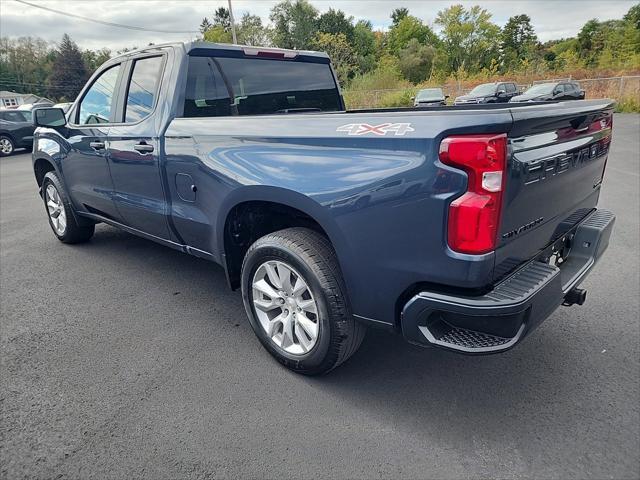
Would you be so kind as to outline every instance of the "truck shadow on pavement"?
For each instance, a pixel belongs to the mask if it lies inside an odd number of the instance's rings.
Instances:
[[[552,334],[553,323],[562,320],[560,310],[533,334],[513,350],[495,356],[465,356],[441,350],[416,347],[405,342],[400,335],[373,329],[369,330],[360,349],[350,360],[327,375],[319,377],[305,377],[290,373],[286,383],[293,385],[301,383],[313,388],[319,388],[340,402],[368,410],[408,429],[428,426],[428,430],[455,433],[455,437],[470,434],[469,428],[485,430],[483,435],[514,435],[523,430],[535,429],[537,420],[531,413],[532,406],[550,422],[565,414],[562,410],[572,407],[566,402],[567,391],[577,386],[568,366],[579,361],[577,352],[568,351],[558,344],[563,340]],[[176,284],[186,284],[190,295],[189,299],[176,297],[176,302],[197,302],[196,309],[209,310],[240,313],[229,319],[223,314],[208,316],[204,321],[216,324],[235,322],[242,336],[237,354],[260,362],[260,368],[273,371],[274,376],[281,377],[283,368],[258,343],[245,317],[240,293],[228,290],[222,268],[210,262],[181,253],[109,227],[100,226],[90,243],[72,247],[86,251],[97,260],[118,262],[146,275],[153,274],[157,282],[153,287],[170,295]],[[213,364],[198,366],[203,369],[219,367]],[[564,397],[564,404],[558,412],[557,407]]]

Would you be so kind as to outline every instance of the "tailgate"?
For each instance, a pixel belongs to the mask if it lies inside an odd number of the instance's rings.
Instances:
[[[494,280],[499,279],[521,263],[528,260],[565,234],[596,207],[599,195],[611,139],[613,104],[611,100],[594,100],[558,103],[511,109],[514,123],[509,135],[509,150],[510,154],[500,232],[499,246],[496,252],[496,264]]]

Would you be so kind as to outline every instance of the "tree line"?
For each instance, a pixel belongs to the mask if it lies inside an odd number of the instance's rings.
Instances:
[[[591,69],[627,71],[640,69],[640,3],[632,6],[622,19],[604,21],[588,20],[576,37],[540,42],[527,14],[513,15],[502,28],[493,22],[490,12],[478,6],[453,5],[438,12],[433,25],[429,25],[402,6],[391,13],[391,25],[387,31],[374,30],[371,21],[356,20],[341,10],[332,8],[321,13],[307,0],[286,0],[272,7],[269,17],[270,24],[264,24],[259,16],[245,13],[236,22],[238,43],[255,46],[271,46],[293,49],[326,51],[330,56],[342,85],[346,88],[394,88],[398,82],[417,84],[424,82],[442,82],[449,78],[464,79],[480,74],[486,77],[520,73],[559,73],[574,69]],[[34,93],[57,99],[73,99],[90,74],[113,53],[108,50],[81,50],[66,34],[55,49],[42,39],[28,37],[15,39],[3,37],[0,41],[0,89]],[[222,6],[214,11],[212,16],[203,19],[200,25],[202,39],[213,42],[232,43],[230,12]]]

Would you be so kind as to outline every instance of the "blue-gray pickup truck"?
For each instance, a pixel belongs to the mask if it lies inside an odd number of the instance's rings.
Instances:
[[[53,234],[65,244],[89,241],[97,223],[104,223],[222,265],[231,288],[240,289],[251,326],[266,349],[289,369],[306,374],[323,374],[345,361],[357,350],[368,326],[400,333],[408,342],[470,354],[500,353],[516,345],[560,305],[583,304],[587,293],[578,287],[607,247],[615,215],[597,207],[611,140],[613,102],[604,100],[347,111],[329,58],[324,53],[197,43],[152,46],[108,60],[91,78],[67,114],[56,108],[36,109],[33,160],[35,176]]]

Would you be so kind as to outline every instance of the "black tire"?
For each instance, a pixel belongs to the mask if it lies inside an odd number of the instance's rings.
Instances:
[[[260,238],[251,246],[246,254],[242,267],[242,295],[246,311],[253,329],[263,346],[281,363],[295,372],[308,375],[317,375],[327,373],[348,359],[358,348],[363,340],[366,328],[353,318],[336,255],[327,238],[310,229],[296,227],[278,231]],[[252,284],[255,273],[262,264],[272,259],[293,267],[304,278],[317,304],[319,332],[316,344],[306,353],[299,355],[292,355],[275,344],[267,334],[257,318],[252,296]]]
[[[8,156],[15,152],[15,144],[12,138],[6,135],[0,135],[0,157]]]
[[[80,243],[88,241],[93,235],[95,230],[95,225],[78,225],[68,197],[60,180],[55,172],[52,171],[47,173],[44,177],[42,185],[42,196],[49,223],[55,236],[63,243],[72,244]],[[54,225],[47,205],[47,188],[51,184],[56,190],[62,202],[66,219],[66,227],[63,232],[59,232]]]

